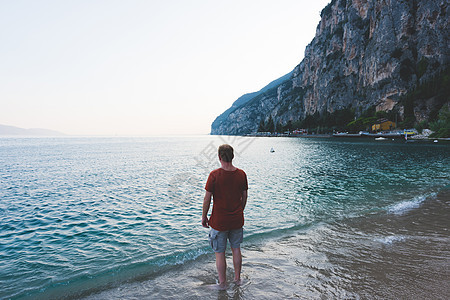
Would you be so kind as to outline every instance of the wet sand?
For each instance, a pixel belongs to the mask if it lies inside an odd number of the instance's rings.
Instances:
[[[344,219],[338,222],[321,224],[275,238],[246,241],[242,246],[243,260],[242,286],[230,284],[226,290],[222,291],[210,288],[216,283],[216,272],[213,252],[196,260],[177,267],[143,281],[125,284],[117,288],[87,297],[87,299],[446,299],[450,293],[450,240],[448,224],[450,213],[450,189],[426,200],[418,207],[395,212],[386,211],[373,213],[360,217]],[[227,276],[230,283],[233,279],[231,254],[228,248],[228,265]]]

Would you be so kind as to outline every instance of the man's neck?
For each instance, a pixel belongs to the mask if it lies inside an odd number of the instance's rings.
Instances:
[[[221,168],[225,170],[226,171],[233,171],[237,169],[235,168],[237,167],[233,166],[232,162],[225,162],[221,161]]]

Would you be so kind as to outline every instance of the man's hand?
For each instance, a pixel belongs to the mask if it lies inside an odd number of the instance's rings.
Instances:
[[[207,216],[210,206],[212,195],[212,193],[207,191],[206,190],[203,203],[202,214],[202,226],[206,228],[209,228],[209,221],[207,217]]]
[[[207,217],[202,217],[202,226],[206,228],[209,228],[209,221]]]

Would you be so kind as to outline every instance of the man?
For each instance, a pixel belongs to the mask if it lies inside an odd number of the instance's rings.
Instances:
[[[246,175],[244,171],[235,167],[232,163],[232,159],[234,158],[233,149],[230,145],[225,144],[218,147],[218,154],[221,168],[215,170],[210,173],[205,187],[206,192],[203,203],[202,225],[207,228],[211,227],[209,235],[209,240],[216,256],[216,265],[219,277],[219,289],[225,289],[227,284],[226,279],[226,266],[225,252],[228,239],[231,246],[235,276],[233,281],[238,285],[242,283],[240,277],[242,262],[242,257],[240,249],[240,245],[243,239],[243,233],[244,217],[243,212],[246,205],[248,185]],[[211,202],[211,197],[213,197],[213,206],[211,215],[208,221],[207,216]]]

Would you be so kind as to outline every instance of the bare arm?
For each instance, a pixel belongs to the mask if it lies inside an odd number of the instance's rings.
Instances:
[[[243,209],[245,209],[245,208],[247,201],[248,194],[248,190],[244,190],[242,193],[242,197],[241,197]]]
[[[209,221],[207,217],[208,212],[210,207],[212,194],[211,192],[206,191],[204,198],[203,204],[202,219],[202,226],[206,228],[209,228]]]

